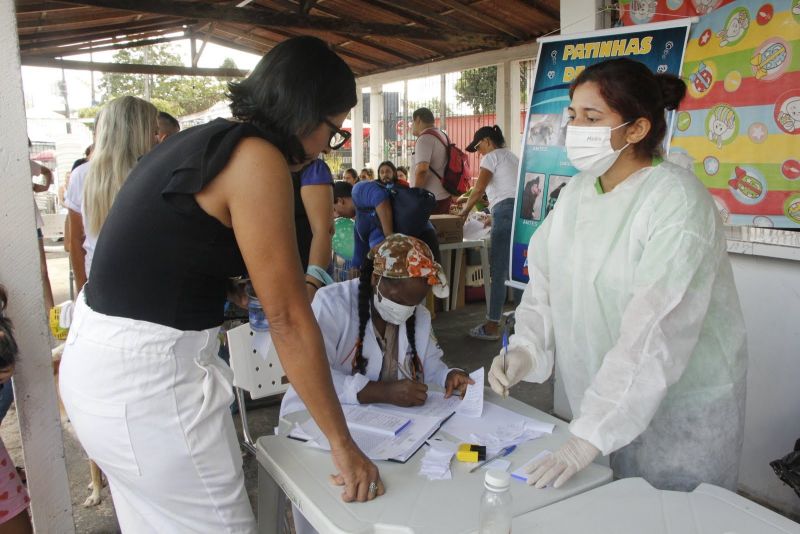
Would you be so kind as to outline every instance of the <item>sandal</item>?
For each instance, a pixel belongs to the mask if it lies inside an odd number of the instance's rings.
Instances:
[[[489,334],[485,329],[485,324],[481,324],[469,330],[469,336],[477,339],[489,341],[495,341],[500,339],[500,334]]]

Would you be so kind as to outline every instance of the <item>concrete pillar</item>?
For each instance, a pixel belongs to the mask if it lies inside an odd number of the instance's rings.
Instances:
[[[439,128],[445,131],[447,127],[446,124],[447,103],[446,94],[446,74],[440,74],[440,104],[439,115],[440,119]]]
[[[510,89],[511,85],[510,77],[511,69],[511,61],[504,61],[496,65],[496,115],[495,122],[501,129],[507,138],[510,128],[510,109],[512,105]]]
[[[9,299],[8,316],[13,319],[20,354],[16,366],[13,382],[34,525],[36,532],[74,533],[74,529],[62,434],[53,378],[50,343],[39,264],[39,255],[27,144],[27,133],[14,2],[10,0],[1,0],[0,5],[0,54],[6,59],[0,63],[0,115],[3,119],[3,127],[0,131],[0,180],[2,193],[0,208],[0,281],[6,288]]]
[[[563,0],[561,3],[560,15],[561,29],[561,34],[563,35],[594,31],[603,27],[603,23],[602,16],[597,14],[602,4],[602,0]],[[595,16],[591,16],[590,13],[595,13]]]
[[[384,159],[384,117],[383,94],[381,85],[376,84],[371,87],[370,98],[370,135],[369,152],[370,160],[367,164],[377,172],[377,167]]]
[[[519,157],[521,154],[520,150],[522,140],[521,131],[523,127],[521,118],[521,112],[522,108],[521,95],[520,61],[510,61],[509,84],[509,94],[508,105],[509,111],[507,127],[503,129],[506,140],[506,147]]]
[[[358,172],[364,167],[363,154],[363,103],[361,87],[357,87],[358,100],[356,105],[351,112],[352,120],[352,130],[351,143],[352,155],[351,166]]]

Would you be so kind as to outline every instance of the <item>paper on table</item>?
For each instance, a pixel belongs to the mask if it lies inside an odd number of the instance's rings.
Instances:
[[[529,466],[531,466],[540,460],[552,454],[552,452],[548,450],[543,450],[527,462],[520,467],[515,470],[511,473],[512,478],[525,482],[527,482],[528,475],[527,470]]]
[[[441,422],[439,418],[419,415],[411,417],[411,423],[396,436],[388,436],[383,434],[351,428],[351,435],[358,446],[371,460],[395,460],[404,462],[414,454],[424,442],[428,438],[437,430]],[[313,419],[309,418],[305,423],[297,424],[289,435],[299,439],[307,439],[307,445],[311,447],[330,450],[329,443]]]
[[[343,410],[347,424],[350,429],[355,429],[378,433],[390,436],[394,436],[401,432],[410,422],[410,418],[391,413],[378,409],[372,409],[354,405],[344,405]]]
[[[450,480],[452,476],[450,469],[450,462],[457,449],[457,445],[450,442],[444,441],[437,439],[428,440],[429,448],[422,460],[419,474],[426,477],[430,480]]]
[[[461,441],[466,442],[486,445],[490,452],[496,452],[506,446],[518,444],[539,437],[543,433],[553,433],[554,424],[545,423],[517,413],[489,402],[485,402],[482,416],[478,418],[465,417],[457,413],[442,426],[442,430]]]
[[[445,399],[443,392],[435,391],[428,391],[427,398],[423,406],[403,407],[386,404],[378,404],[372,405],[382,409],[412,417],[420,415],[436,417],[442,421],[453,414],[461,401],[460,397],[455,396]]]
[[[482,367],[472,372],[469,376],[475,383],[468,386],[465,394],[456,410],[456,415],[473,418],[479,418],[483,412],[484,406],[484,368]]]

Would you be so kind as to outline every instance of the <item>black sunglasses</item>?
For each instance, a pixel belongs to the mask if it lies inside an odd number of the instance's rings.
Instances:
[[[326,118],[322,120],[332,129],[329,141],[329,148],[333,150],[337,150],[344,146],[351,137],[351,133],[341,129],[333,124],[333,123]]]

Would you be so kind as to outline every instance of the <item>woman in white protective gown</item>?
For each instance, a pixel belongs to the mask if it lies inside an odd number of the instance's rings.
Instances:
[[[665,109],[675,109],[685,93],[685,83],[671,75],[654,75],[646,66],[626,58],[597,63],[583,71],[572,87],[565,149],[571,162],[580,171],[562,191],[556,206],[531,239],[528,257],[530,280],[516,314],[516,334],[511,338],[507,358],[495,357],[488,381],[501,395],[519,381],[544,382],[558,364],[573,415],[569,440],[559,450],[530,469],[528,483],[541,488],[551,483],[558,487],[600,455],[609,455],[615,477],[643,477],[657,488],[690,491],[703,481],[735,490],[743,432],[746,368],[747,360],[744,325],[721,222],[709,193],[693,173],[661,159],[660,149],[666,132]]]

